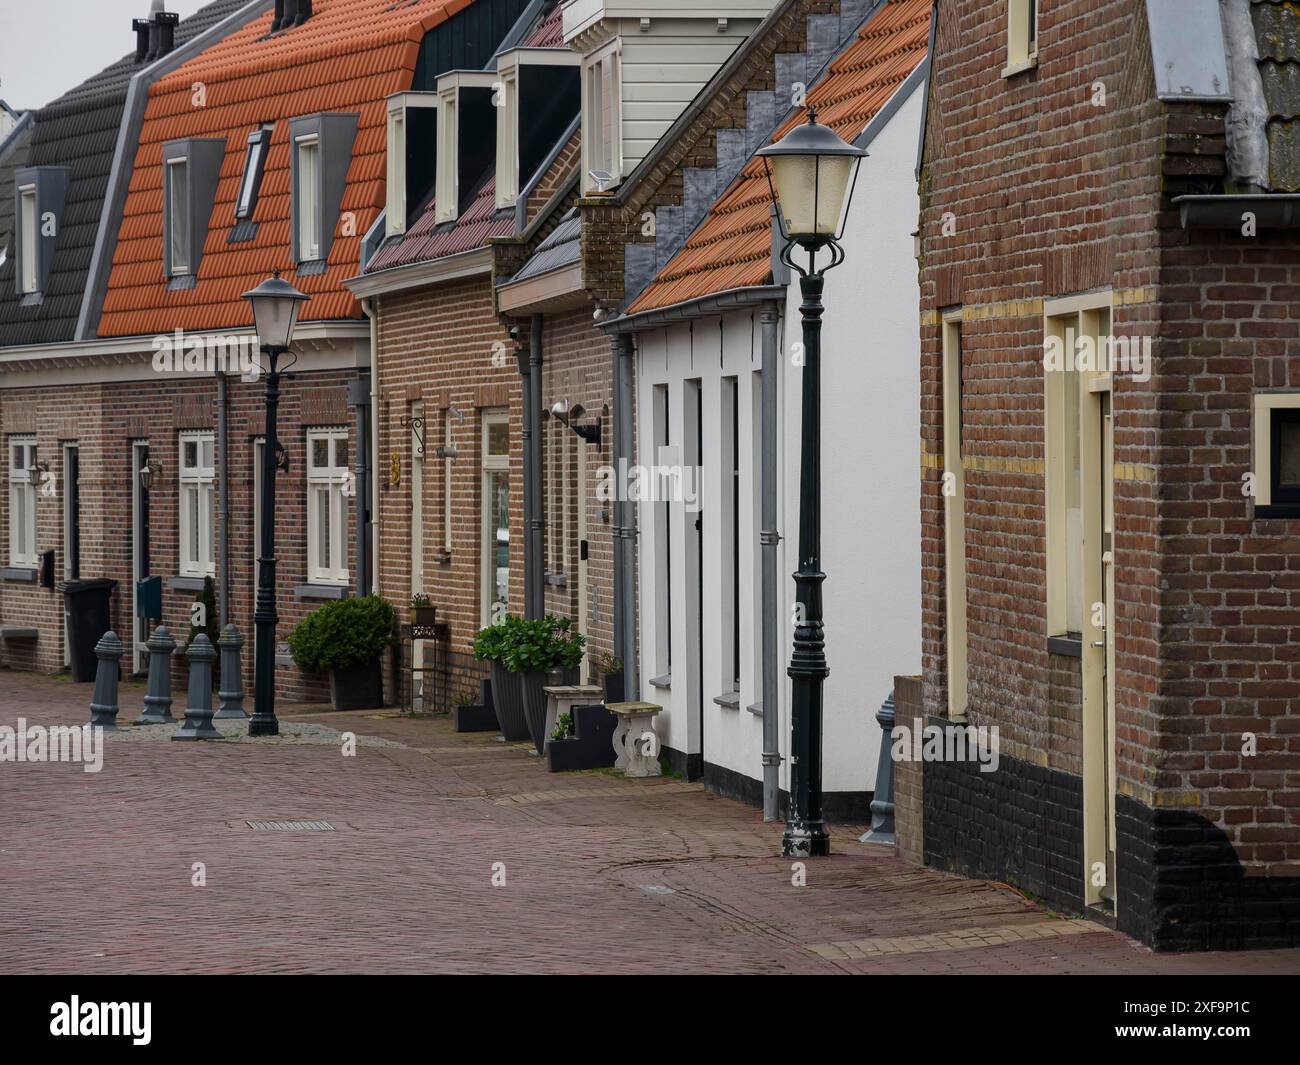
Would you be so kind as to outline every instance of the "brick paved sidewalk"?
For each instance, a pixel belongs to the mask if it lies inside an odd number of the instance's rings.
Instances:
[[[0,924],[0,972],[382,972],[1111,973],[1300,972],[1300,951],[1160,956],[1098,925],[1048,914],[999,884],[964,880],[908,865],[883,848],[855,843],[861,827],[833,826],[833,855],[807,864],[807,886],[791,885],[791,863],[778,857],[781,824],[764,824],[756,811],[676,780],[629,781],[604,773],[550,774],[525,745],[508,745],[489,735],[456,736],[446,721],[402,718],[390,712],[311,715],[287,706],[285,717],[312,725],[293,741],[179,744],[147,735],[108,739],[100,774],[67,764],[0,763],[0,895],[8,918]],[[0,725],[85,721],[91,686],[0,671]],[[253,830],[249,820],[328,820],[334,831]],[[366,736],[354,757],[343,757],[331,729]],[[123,690],[123,722],[138,715],[142,689]],[[206,887],[190,885],[195,862],[205,865]],[[493,886],[494,863],[504,863],[505,886]]]

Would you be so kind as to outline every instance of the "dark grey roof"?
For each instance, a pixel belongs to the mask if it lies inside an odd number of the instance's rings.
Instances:
[[[1267,113],[1268,168],[1269,186],[1274,191],[1294,192],[1300,189],[1300,15],[1291,4],[1280,0],[1253,0],[1251,14],[1255,29],[1259,58],[1258,62]]]
[[[12,250],[0,272],[0,346],[51,343],[73,339],[96,239],[130,79],[147,64],[135,62],[134,51],[37,111],[25,158],[16,162],[18,152],[0,162],[0,244]],[[68,166],[71,170],[58,237],[42,302],[36,306],[22,306],[16,290],[13,242],[15,171],[23,166]],[[249,4],[249,0],[215,0],[176,26],[174,43],[177,48]],[[123,39],[130,39],[130,22],[122,20]]]
[[[518,273],[506,283],[522,281],[577,262],[580,257],[581,218],[576,207],[570,210],[556,227],[540,244]]]

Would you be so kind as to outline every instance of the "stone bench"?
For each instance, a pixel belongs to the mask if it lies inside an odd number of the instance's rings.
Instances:
[[[606,708],[617,716],[618,722],[612,741],[616,756],[615,768],[622,771],[629,777],[648,777],[661,775],[658,738],[654,728],[654,717],[663,710],[661,705],[647,702],[632,701],[611,703]]]
[[[547,698],[544,753],[546,745],[549,745],[560,715],[571,712],[574,705],[602,702],[603,689],[596,685],[550,685],[543,688]]]

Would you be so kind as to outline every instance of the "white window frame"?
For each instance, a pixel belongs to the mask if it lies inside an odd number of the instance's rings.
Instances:
[[[519,172],[518,85],[518,66],[503,66],[498,63],[499,81],[494,87],[494,100],[497,123],[495,180],[496,184],[496,207],[501,209],[513,206],[518,197],[521,178]]]
[[[1109,375],[1065,368],[1048,370],[1044,362],[1045,503],[1046,571],[1048,637],[1081,635],[1087,626],[1087,599],[1084,593],[1083,485],[1080,481],[1074,506],[1068,480],[1075,475],[1074,460],[1078,461],[1077,476],[1083,478],[1083,406],[1093,377]],[[1099,331],[1102,318],[1110,319],[1112,299],[1110,290],[1047,301],[1044,306],[1043,323],[1044,354],[1053,336],[1062,342],[1067,357],[1073,357],[1074,349],[1068,337],[1091,336],[1096,340],[1107,333]]]
[[[439,94],[432,92],[401,92],[387,98],[386,153],[386,194],[385,233],[387,237],[405,234],[407,227],[406,220],[411,206],[408,200],[408,176],[406,170],[406,149],[409,132],[408,111],[420,108],[439,108]],[[438,112],[438,123],[440,136],[441,113]]]
[[[8,448],[9,564],[14,567],[35,568],[38,564],[36,508],[37,486],[31,475],[31,469],[37,460],[37,439],[34,434],[10,435]]]
[[[347,534],[348,508],[344,490],[348,482],[348,464],[338,462],[338,447],[342,442],[350,461],[349,436],[347,428],[324,428],[308,430],[306,451],[307,483],[307,583],[337,585],[348,583]],[[320,527],[322,496],[328,511],[328,558],[322,558],[317,536]],[[315,461],[315,443],[326,441],[328,465],[318,466]]]
[[[495,409],[481,411],[480,463],[480,576],[481,620],[484,625],[494,623],[493,608],[495,601],[496,574],[495,539],[496,526],[491,523],[493,475],[501,472],[510,473],[509,443],[506,455],[492,455],[488,449],[492,425],[505,424],[509,433],[509,412],[504,410]],[[508,580],[506,606],[509,608]]]
[[[621,41],[616,39],[584,59],[581,80],[582,102],[582,188],[585,195],[599,190],[590,173],[594,170],[606,171],[613,176],[613,183],[602,191],[608,192],[622,182],[621,64]]]
[[[21,228],[20,253],[20,261],[16,264],[21,280],[23,294],[38,292],[38,279],[37,266],[38,262],[39,216],[37,206],[37,185],[33,183],[19,187],[20,215],[18,223]]]
[[[1035,67],[1038,61],[1038,0],[1007,0],[1007,47],[1006,66],[1002,72],[1002,77],[1008,77]]]
[[[272,126],[263,126],[249,134],[245,155],[244,165],[239,187],[235,213],[237,219],[245,220],[251,218],[254,213],[258,197],[272,130]]]
[[[299,262],[305,262],[320,260],[323,239],[319,198],[321,186],[321,147],[319,135],[313,133],[301,135],[295,138],[294,147],[296,158],[297,182],[296,186],[297,202],[294,206]],[[310,165],[305,164],[310,158]]]
[[[169,234],[169,245],[167,251],[169,268],[172,275],[185,275],[189,273],[192,258],[188,228],[188,157],[181,156],[167,159],[165,169],[168,186]]]
[[[1292,410],[1300,407],[1300,391],[1272,391],[1256,393],[1253,397],[1253,418],[1252,435],[1254,454],[1252,468],[1254,476],[1254,503],[1257,508],[1273,506],[1272,493],[1273,456],[1272,451],[1272,412],[1276,410]]]
[[[192,431],[179,434],[178,459],[178,522],[179,528],[178,575],[193,577],[215,576],[213,533],[215,470],[215,434],[210,431]],[[186,446],[189,442],[196,445],[196,464],[188,465],[186,459]],[[188,504],[191,495],[197,501],[198,529],[194,529],[191,508]],[[197,551],[191,551],[191,543],[197,533]],[[205,463],[205,445],[212,461]]]

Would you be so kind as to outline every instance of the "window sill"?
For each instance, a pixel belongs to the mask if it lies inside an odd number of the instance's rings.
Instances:
[[[1259,505],[1254,506],[1254,519],[1289,519],[1300,518],[1300,504],[1292,503],[1283,503],[1281,504]]]
[[[171,277],[168,282],[166,288],[168,292],[189,290],[195,288],[197,283],[196,277],[191,274],[176,274]]]
[[[1010,63],[1001,71],[1001,78],[1008,79],[1038,67],[1038,57],[1036,53],[1026,58]]]
[[[1082,643],[1081,636],[1073,633],[1066,633],[1048,637],[1047,646],[1049,653],[1078,658],[1082,658]]]
[[[299,262],[296,268],[296,275],[302,277],[319,275],[325,273],[327,266],[327,262],[322,259],[313,259]]]
[[[746,707],[749,712],[760,718],[763,716],[763,705],[761,700]]]
[[[38,291],[23,294],[20,300],[19,307],[34,307],[43,305],[43,293]]]
[[[649,678],[648,683],[653,687],[663,690],[671,690],[671,673],[657,677]]]
[[[729,709],[738,709],[740,705],[740,693],[737,691],[729,691],[721,694],[713,698],[713,702],[722,707]]]
[[[0,580],[19,582],[27,582],[36,583],[39,571],[35,568],[28,568],[24,566],[11,566],[9,567],[0,567]]]
[[[563,573],[554,573],[545,575],[544,580],[545,584],[552,587],[563,587],[567,586],[567,575]]]
[[[354,590],[348,585],[308,584],[295,587],[294,593],[298,599],[309,599],[330,600],[347,598]]]
[[[167,583],[168,590],[190,591],[201,592],[204,588],[206,577],[178,575],[168,578]]]

